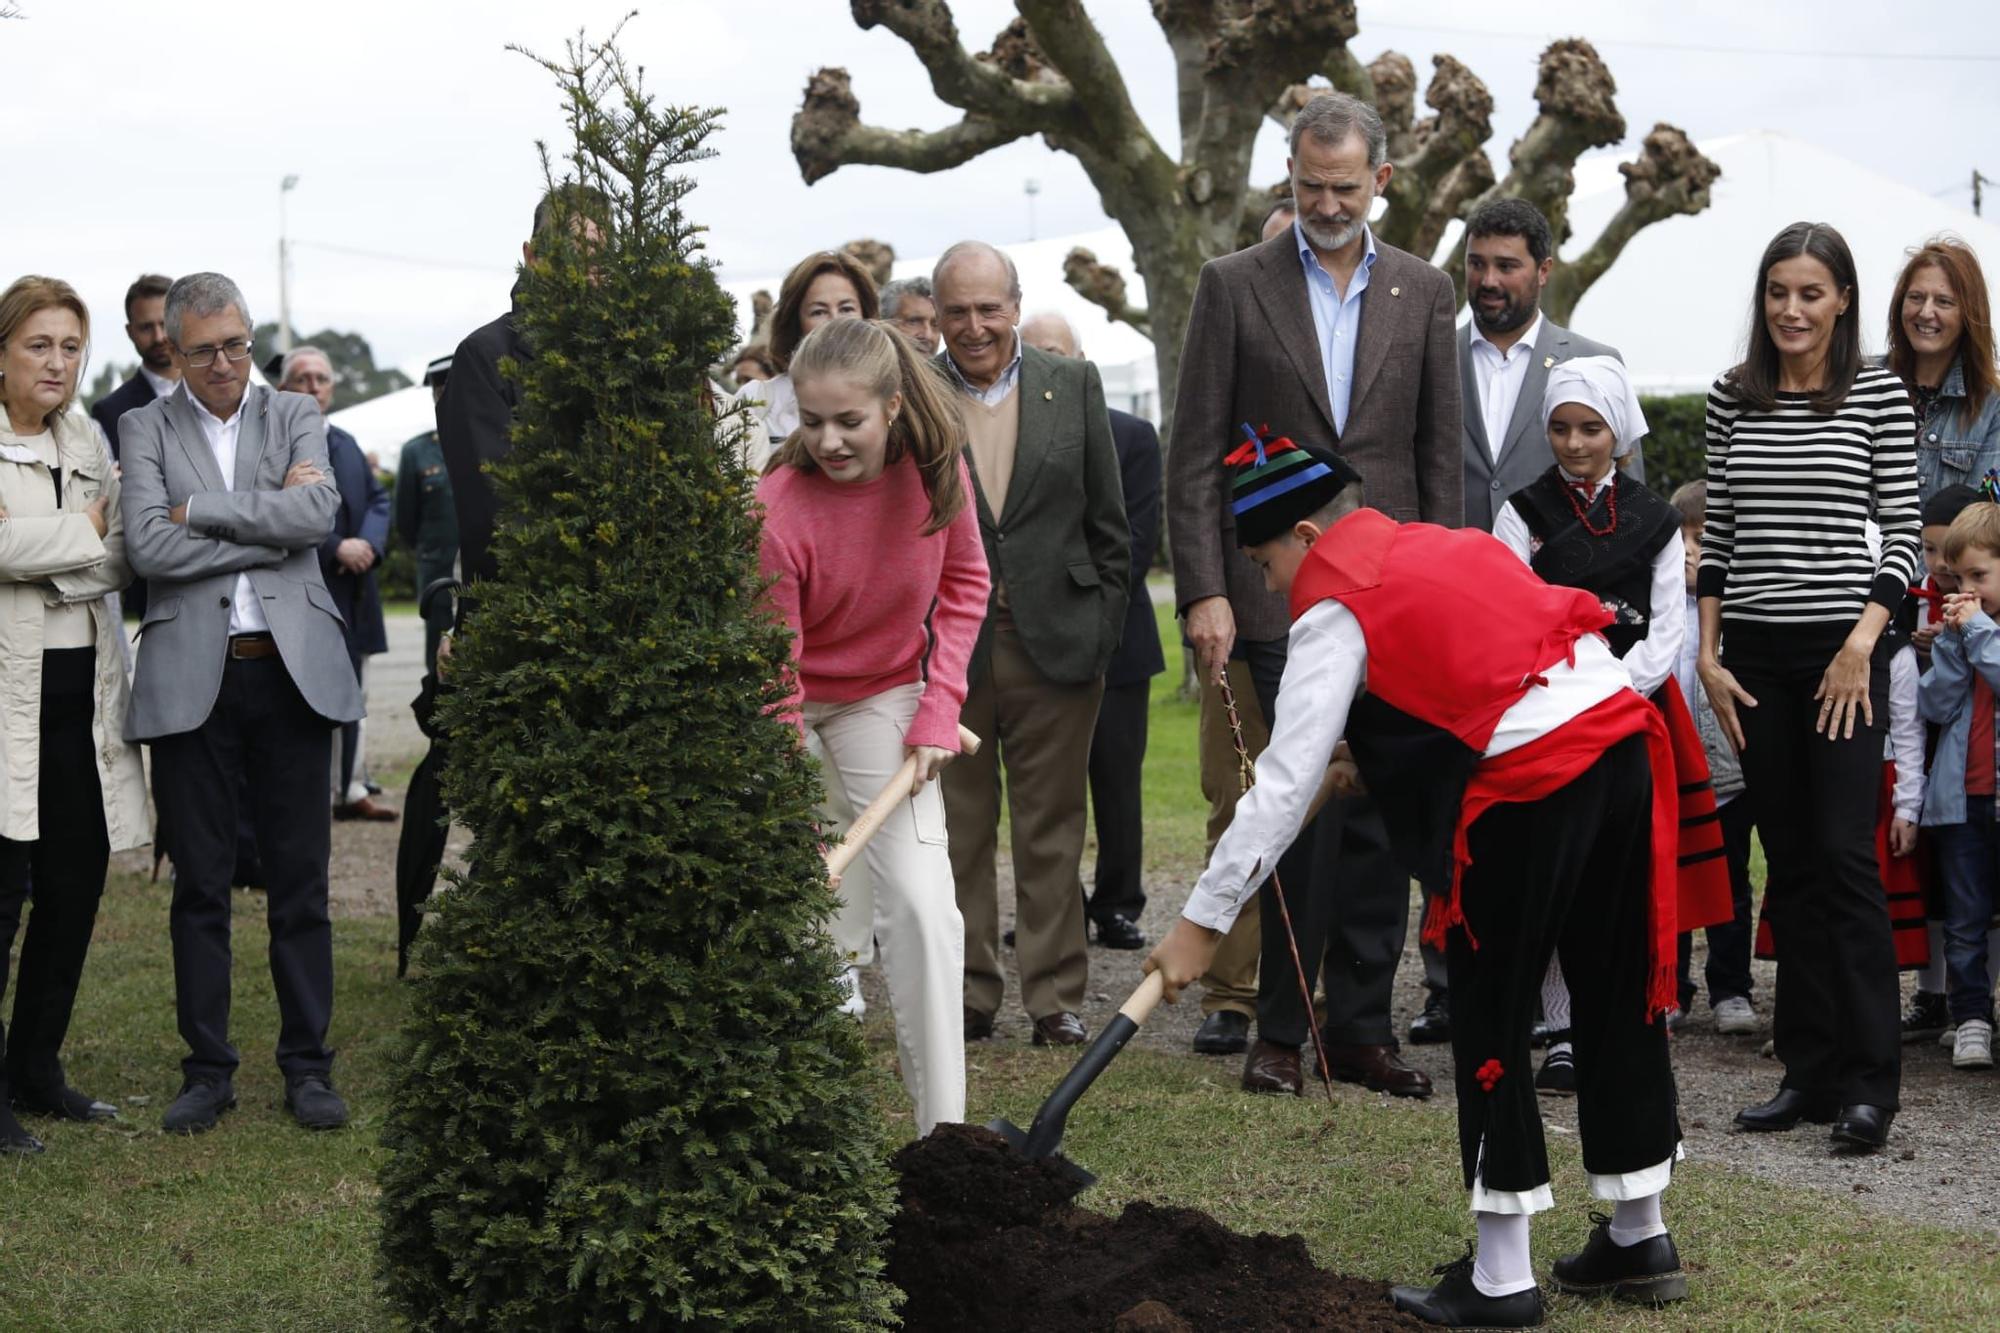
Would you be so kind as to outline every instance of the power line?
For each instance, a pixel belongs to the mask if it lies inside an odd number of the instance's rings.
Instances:
[[[1831,51],[1684,43],[1610,37],[1591,37],[1596,44],[1699,54],[1806,58],[1811,59],[1896,60],[1921,62],[2000,63],[2000,54],[1935,52],[1855,51]],[[1390,30],[1448,35],[1538,41],[1548,40],[1548,34],[1393,22],[1367,22],[1365,31]]]
[[[436,258],[405,255],[312,240],[294,240],[289,243],[294,247],[306,247],[348,256],[425,267],[489,273],[513,272],[512,267]]]

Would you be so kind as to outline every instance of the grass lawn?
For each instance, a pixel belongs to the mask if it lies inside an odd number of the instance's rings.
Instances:
[[[265,962],[261,897],[238,894],[235,1033],[245,1061],[236,1082],[242,1105],[214,1133],[190,1140],[163,1136],[157,1120],[179,1084],[165,888],[120,875],[108,889],[66,1054],[72,1083],[123,1108],[116,1126],[38,1125],[50,1147],[43,1158],[0,1160],[0,1330],[242,1329],[363,1330],[393,1326],[374,1289],[376,1137],[403,996],[393,976],[393,924],[386,919],[336,921],[338,1081],[357,1115],[349,1131],[311,1136],[291,1125],[271,1057],[277,1019]],[[1074,1113],[1066,1148],[1102,1178],[1085,1202],[1108,1211],[1135,1197],[1204,1208],[1238,1229],[1302,1232],[1324,1265],[1388,1280],[1419,1280],[1470,1235],[1450,1115],[1343,1090],[1330,1129],[1324,1100],[1248,1100],[1235,1089],[1234,1065],[1130,1050]],[[2000,1258],[1990,1240],[1858,1214],[1821,1194],[1765,1185],[1712,1166],[1690,1164],[1670,1192],[1671,1217],[1696,1280],[1694,1299],[1662,1315],[1558,1301],[1552,1328],[2000,1327]],[[1177,670],[1154,680],[1147,778],[1149,860],[1180,872],[1200,864],[1204,812],[1195,775],[1195,707],[1176,699]],[[1063,1055],[1002,1042],[975,1049],[970,1070],[972,1117],[1006,1116],[1024,1125],[1067,1066]],[[1584,1238],[1587,1203],[1573,1141],[1554,1138],[1561,1209],[1536,1230],[1538,1267]],[[871,1016],[882,1103],[893,1133],[907,1131],[907,1107],[892,1074],[888,1018]],[[1170,661],[1178,638],[1163,611]]]

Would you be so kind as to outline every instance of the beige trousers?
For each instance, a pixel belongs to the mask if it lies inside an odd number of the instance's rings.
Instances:
[[[1220,945],[1202,984],[1201,1006],[1205,1015],[1229,1010],[1254,1019],[1261,948],[1260,896],[1253,892]],[[1198,751],[1202,792],[1211,807],[1205,832],[1210,853],[1228,826],[1241,791],[1239,764],[1220,688],[1204,678],[1200,700]],[[1231,661],[1227,669],[1248,756],[1254,761],[1270,740],[1247,662]]]
[[[873,935],[879,942],[880,960],[894,1012],[902,1077],[914,1103],[918,1136],[926,1135],[938,1123],[964,1121],[966,1092],[962,1016],[957,1007],[964,964],[964,930],[954,895],[943,800],[935,781],[898,807],[866,846],[863,856],[872,882]],[[924,686],[915,682],[845,705],[807,702],[802,709],[805,728],[822,759],[829,788],[838,786],[854,810],[864,807],[885,785],[906,757],[903,736],[916,711]]]
[[[1082,1010],[1089,969],[1080,868],[1086,830],[1088,752],[1103,688],[1102,677],[1077,685],[1051,683],[1029,660],[1011,624],[1003,619],[994,625],[990,671],[969,692],[961,720],[986,741],[977,756],[962,756],[945,770],[943,781],[959,907],[966,923],[965,1007],[989,1015],[997,1012],[1006,991],[1001,958],[996,864],[1003,764],[1016,888],[1016,956],[1023,1007],[1033,1019]]]

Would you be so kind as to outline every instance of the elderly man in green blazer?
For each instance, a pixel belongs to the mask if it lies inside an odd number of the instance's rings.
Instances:
[[[1016,890],[1016,951],[1021,993],[1036,1044],[1077,1044],[1088,1037],[1079,1015],[1087,980],[1086,933],[1080,870],[1086,820],[1088,755],[1107,664],[1122,631],[1130,574],[1130,549],[1117,459],[1100,377],[1094,365],[1025,348],[1018,335],[1020,287],[1012,260],[988,244],[961,241],[939,259],[932,280],[944,348],[938,365],[961,391],[981,529],[993,584],[988,615],[973,662],[963,722],[989,742],[977,756],[961,756],[943,775],[951,856],[966,936],[965,1033],[968,1040],[989,1036],[1006,986],[1000,962],[996,864],[1002,762],[1005,766]]]

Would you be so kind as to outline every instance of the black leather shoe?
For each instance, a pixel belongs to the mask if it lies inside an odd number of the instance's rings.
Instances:
[[[237,1102],[230,1079],[224,1078],[215,1081],[187,1080],[163,1118],[163,1129],[170,1133],[193,1134],[207,1131],[215,1126],[220,1115],[235,1108]]]
[[[1595,1211],[1589,1215],[1595,1225],[1582,1251],[1556,1259],[1552,1267],[1553,1283],[1559,1291],[1587,1297],[1610,1296],[1623,1301],[1660,1306],[1687,1296],[1687,1281],[1670,1234],[1663,1234],[1629,1246],[1620,1246],[1608,1236],[1611,1218]]]
[[[1793,1088],[1781,1088],[1777,1094],[1767,1102],[1739,1110],[1733,1121],[1740,1129],[1756,1132],[1782,1132],[1791,1130],[1802,1120],[1823,1124],[1832,1122],[1837,1108],[1832,1098],[1822,1095],[1809,1094]]]
[[[1420,1014],[1412,1023],[1409,1032],[1410,1041],[1414,1044],[1438,1044],[1450,1041],[1450,1024],[1448,1003],[1444,997],[1430,993]]]
[[[286,1107],[302,1127],[313,1130],[327,1130],[341,1128],[348,1123],[348,1109],[344,1101],[333,1088],[327,1073],[314,1072],[288,1078],[285,1097]]]
[[[1871,1152],[1885,1146],[1895,1112],[1885,1108],[1858,1104],[1841,1107],[1834,1121],[1831,1136],[1837,1146],[1845,1149]]]
[[[82,1123],[117,1119],[118,1111],[114,1105],[93,1099],[64,1085],[52,1097],[38,1093],[22,1092],[14,1095],[12,1104],[15,1108],[28,1114],[61,1118]]]
[[[1544,1310],[1539,1286],[1501,1297],[1490,1297],[1478,1291],[1472,1280],[1474,1261],[1472,1244],[1468,1242],[1466,1256],[1432,1270],[1441,1279],[1434,1287],[1394,1286],[1390,1292],[1394,1306],[1426,1322],[1450,1328],[1487,1329],[1536,1327],[1542,1323]]]
[[[994,1029],[994,1015],[980,1012],[968,1006],[963,1006],[964,1040],[969,1041],[982,1040],[992,1036]]]
[[[22,1126],[5,1105],[0,1105],[0,1156],[11,1155],[38,1155],[45,1151],[43,1143]]]
[[[1209,1055],[1228,1055],[1241,1053],[1247,1050],[1249,1041],[1249,1020],[1247,1016],[1230,1010],[1220,1010],[1207,1016],[1193,1037],[1192,1048],[1195,1053]]]
[[[1145,947],[1147,941],[1145,936],[1131,919],[1119,913],[1112,913],[1095,922],[1097,942],[1101,947],[1118,950],[1136,950]]]

